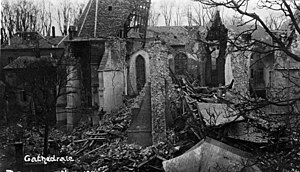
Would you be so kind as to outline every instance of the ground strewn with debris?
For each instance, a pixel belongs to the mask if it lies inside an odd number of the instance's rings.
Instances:
[[[129,100],[124,107],[117,112],[104,115],[97,126],[87,119],[82,121],[73,130],[68,132],[63,129],[52,129],[49,135],[49,149],[48,154],[59,156],[71,156],[76,161],[57,164],[57,168],[66,168],[72,171],[94,170],[99,171],[167,171],[175,168],[179,169],[178,163],[188,167],[183,157],[192,158],[191,162],[200,157],[199,161],[195,161],[195,165],[204,166],[209,169],[211,168],[228,171],[238,171],[249,167],[249,163],[243,165],[239,157],[247,157],[247,161],[251,162],[250,167],[255,166],[256,171],[280,171],[284,170],[293,171],[299,170],[300,158],[299,135],[296,129],[296,123],[293,131],[284,127],[284,120],[279,117],[273,117],[265,118],[264,114],[256,110],[256,104],[246,101],[237,94],[231,91],[232,84],[215,88],[197,87],[186,79],[175,79],[175,85],[176,95],[172,101],[173,105],[170,110],[174,118],[172,126],[168,128],[165,140],[149,147],[142,147],[138,145],[128,143],[127,130],[132,123],[131,108],[142,96]],[[1,138],[7,138],[0,143],[10,150],[13,150],[12,142],[21,141],[16,138],[23,138],[24,148],[24,155],[36,156],[43,152],[43,131],[36,129],[22,130],[22,124],[20,123],[15,126],[6,128]],[[215,152],[217,147],[228,155],[234,154],[235,158],[228,162],[234,162],[232,166],[225,162],[221,151]],[[222,157],[214,159],[209,162],[201,160],[201,155],[211,157]],[[216,166],[216,162],[225,165],[225,167]],[[6,157],[13,161],[14,154]],[[198,152],[200,156],[191,156],[194,152]],[[263,100],[257,100],[254,102],[263,104]]]

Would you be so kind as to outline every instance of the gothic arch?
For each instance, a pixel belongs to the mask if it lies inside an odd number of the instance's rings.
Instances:
[[[149,81],[150,77],[150,68],[149,55],[146,51],[142,50],[139,50],[130,57],[129,68],[129,83],[130,81],[129,87],[134,93],[138,93],[143,86],[143,83],[147,83]],[[137,81],[138,79],[140,82],[139,84]],[[141,75],[137,75],[138,72]],[[145,76],[143,79],[143,75]]]
[[[138,93],[140,91],[141,91],[144,86],[146,82],[146,74],[145,70],[146,72],[145,63],[145,58],[140,55],[138,55],[136,59],[136,64],[135,62],[136,68],[136,85]]]
[[[185,75],[185,74],[188,69],[188,57],[185,53],[179,52],[181,53],[176,54],[174,58],[174,71],[176,75]]]
[[[185,75],[186,71],[187,71],[191,74],[198,75],[197,71],[198,65],[199,60],[197,59],[196,55],[190,54],[187,52],[181,51],[174,54],[168,56],[169,64],[170,69],[177,75]]]

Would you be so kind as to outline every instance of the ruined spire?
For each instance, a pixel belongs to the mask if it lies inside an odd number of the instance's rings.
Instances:
[[[223,39],[227,37],[227,34],[228,30],[222,22],[220,15],[220,14],[219,10],[216,10],[216,11],[209,23],[207,25],[207,34],[206,39],[209,40],[218,40]]]
[[[91,38],[98,38],[100,37],[105,38],[110,36],[114,36],[125,37],[128,31],[136,26],[138,27],[138,30],[146,30],[142,28],[147,26],[147,22],[140,22],[143,21],[148,21],[148,13],[150,6],[150,0],[138,0],[134,1],[130,0],[118,0],[120,1],[112,0],[89,0],[78,22],[78,37]],[[137,19],[137,17],[141,17],[143,19]]]

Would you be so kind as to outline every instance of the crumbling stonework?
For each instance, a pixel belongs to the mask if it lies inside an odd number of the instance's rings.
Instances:
[[[148,146],[152,145],[152,135],[151,131],[152,125],[151,117],[152,119],[151,112],[151,98],[150,87],[150,83],[146,83],[142,90],[140,91],[138,96],[134,99],[134,102],[131,108],[132,121],[131,124],[130,129],[129,127],[127,131],[128,137],[128,142],[130,143],[134,143],[138,144],[142,146]]]
[[[208,52],[206,68],[207,72],[207,84],[211,86],[218,86],[219,84],[224,85],[225,83],[225,55],[227,47],[228,31],[228,30],[222,22],[218,9],[215,14],[211,20],[207,25],[207,31],[205,39],[205,40],[211,44],[207,44],[206,48],[206,52]]]
[[[177,56],[186,56],[187,60],[186,64],[186,68],[185,72],[189,74],[189,76],[194,78],[198,78],[199,73],[198,70],[198,59],[195,54],[191,54],[187,52],[181,51],[183,52],[178,52],[170,54],[169,55],[168,57],[169,61],[169,66],[171,70],[172,70],[175,75],[179,75],[176,70],[176,60]],[[180,63],[179,65],[185,65],[181,63]]]
[[[137,83],[137,75],[138,75],[136,67],[137,63],[136,62],[138,56],[141,56],[145,61],[145,82],[148,82],[150,79],[150,74],[149,55],[146,51],[142,50],[139,50],[130,56],[129,64],[129,68],[128,85],[128,90],[129,94],[138,94]]]
[[[269,77],[270,81],[268,93],[268,97],[274,100],[279,100],[277,99],[283,100],[296,99],[298,98],[300,89],[299,90],[300,77],[299,79],[300,73],[300,62],[298,62],[291,58],[287,56],[284,52],[277,51],[274,53],[275,61]],[[287,111],[292,110],[299,112],[300,103],[299,101],[290,106],[271,106],[271,109],[268,109],[273,113],[283,113]],[[296,50],[293,52],[297,54]]]
[[[78,121],[80,117],[79,110],[81,106],[80,91],[80,87],[79,70],[78,64],[75,63],[75,58],[73,53],[72,51],[68,54],[69,56],[69,64],[67,68],[67,74],[68,72],[66,90],[68,94],[67,95],[67,104],[66,108],[67,114],[67,129],[69,130],[73,129],[73,127]]]
[[[125,61],[125,57],[126,51],[124,42],[116,39],[111,39],[106,41],[105,46],[105,51],[101,62],[99,68],[98,72],[99,80],[99,88],[98,92],[99,96],[99,110],[103,109],[108,112],[111,112],[118,109],[122,105],[123,101],[123,95],[125,90],[124,71]]]
[[[239,93],[243,96],[248,96],[249,94],[249,59],[251,55],[251,52],[231,52],[233,53],[228,53],[228,57],[226,58],[230,58],[231,64],[232,73],[232,77],[234,80],[234,91]]]
[[[151,98],[152,120],[152,132],[153,144],[156,144],[165,139],[166,135],[166,115],[168,100],[169,84],[171,83],[171,79],[169,75],[168,64],[168,55],[166,46],[161,44],[161,42],[156,42],[149,46],[150,64],[150,69],[151,77],[150,75],[151,87]]]

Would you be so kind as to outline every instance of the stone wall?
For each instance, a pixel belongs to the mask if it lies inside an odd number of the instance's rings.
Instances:
[[[243,96],[248,96],[249,94],[249,72],[250,66],[249,59],[250,61],[251,52],[232,52],[230,53],[227,54],[229,55],[225,58],[230,58],[230,60],[229,60],[231,64],[227,64],[231,66],[231,69],[229,68],[230,69],[227,68],[226,70],[232,70],[224,72],[227,74],[231,72],[232,76],[226,76],[231,78],[234,79],[234,86],[233,88],[235,92],[239,93]]]
[[[128,75],[129,82],[129,86],[128,90],[129,94],[138,94],[136,79],[137,78],[136,65],[136,59],[139,55],[143,57],[145,61],[145,75],[146,81],[147,83],[150,79],[150,70],[149,59],[149,55],[146,51],[142,50],[140,50],[134,53],[134,54],[130,56],[129,65],[129,77]]]
[[[273,68],[273,69],[270,73],[270,81],[268,93],[268,97],[274,100],[283,100],[296,99],[299,97],[300,89],[299,87],[300,83],[300,62],[298,62],[285,54],[285,53],[277,51],[274,56],[275,56],[275,62]],[[282,113],[286,112],[290,110],[294,110],[295,112],[299,112],[300,106],[300,101],[297,101],[297,102],[290,106],[291,107],[285,106],[274,106],[270,109],[272,113]],[[296,50],[293,52],[297,54]]]
[[[199,65],[198,63],[199,61],[196,55],[195,54],[191,54],[187,52],[177,52],[177,54],[170,54],[168,55],[169,65],[170,69],[172,70],[174,74],[176,74],[175,65],[175,59],[178,54],[185,54],[183,55],[187,56],[187,71],[186,71],[190,76],[191,77],[196,78],[200,78],[198,77],[199,73],[198,69]]]
[[[80,77],[79,72],[80,74],[80,70],[78,66],[75,62],[75,58],[71,52],[69,55],[69,59],[68,59],[70,63],[67,68],[67,74],[68,72],[67,79],[66,91],[67,93],[67,103],[66,107],[67,117],[67,129],[69,130],[73,129],[74,125],[78,122],[80,116],[79,112],[78,112],[81,107],[81,98],[80,89],[81,91],[80,83],[81,85]]]
[[[168,105],[168,97],[170,90],[171,79],[169,75],[168,62],[168,51],[166,46],[162,45],[160,41],[158,41],[153,43],[153,44],[149,46],[148,50],[150,57],[150,71],[151,77],[150,75],[151,87],[151,99],[152,121],[152,132],[153,144],[156,144],[166,139],[166,116]]]
[[[111,112],[118,109],[123,103],[122,99],[125,92],[125,75],[124,71],[125,61],[125,53],[126,55],[125,45],[123,41],[115,39],[110,39],[105,42],[105,51],[101,62],[98,70],[99,84],[98,94],[99,96],[99,110],[103,109],[108,112]]]
[[[134,102],[131,108],[132,121],[130,126],[127,131],[128,135],[128,142],[130,143],[134,143],[138,144],[142,146],[148,146],[152,145],[152,132],[151,134],[152,129],[152,125],[151,106],[151,102],[150,83],[146,83],[144,87],[139,93],[139,94],[134,100]]]

